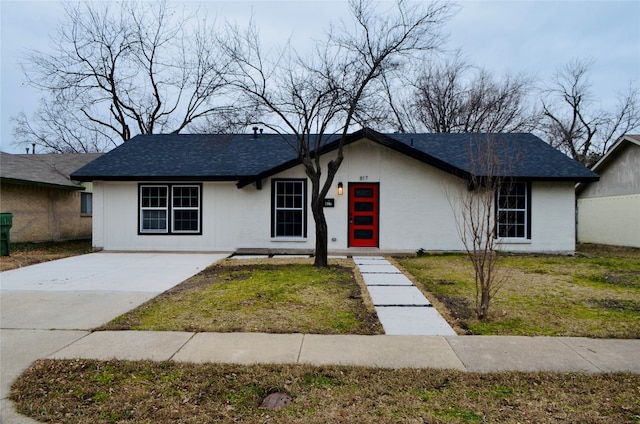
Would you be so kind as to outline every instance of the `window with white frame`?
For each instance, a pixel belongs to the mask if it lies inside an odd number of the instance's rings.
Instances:
[[[301,238],[306,237],[306,180],[300,179],[288,179],[284,180],[272,180],[272,238],[282,237]]]
[[[501,185],[497,194],[497,236],[500,238],[531,238],[530,211],[530,185],[524,181]]]
[[[139,231],[142,234],[201,234],[201,185],[188,185],[168,184],[166,185],[139,185],[140,214]]]

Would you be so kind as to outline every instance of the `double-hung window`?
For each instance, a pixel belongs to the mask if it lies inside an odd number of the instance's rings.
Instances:
[[[288,179],[284,180],[272,180],[272,237],[302,238],[306,237],[306,188],[307,182],[303,179]]]
[[[516,183],[503,184],[499,189],[497,195],[497,236],[500,238],[518,238],[531,239],[530,205],[531,201],[530,192],[530,184],[523,182],[514,182]]]
[[[201,185],[159,184],[157,185],[139,185],[139,192],[140,216],[139,223],[139,233],[144,234],[201,234]]]

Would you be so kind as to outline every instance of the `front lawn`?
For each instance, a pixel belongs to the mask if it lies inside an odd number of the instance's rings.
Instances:
[[[308,260],[291,260],[284,264],[269,262],[250,264],[240,260],[227,260],[211,267],[126,314],[100,328],[111,330],[158,330],[171,331],[299,333],[330,334],[382,334],[382,330],[366,290],[356,278],[353,263],[347,260],[324,269],[314,268]]]
[[[581,245],[576,256],[528,255],[505,255],[500,265],[508,278],[491,305],[489,320],[482,322],[476,320],[473,311],[475,302],[473,276],[467,257],[461,254],[437,254],[399,260],[402,267],[416,279],[446,313],[453,324],[471,334],[484,335],[577,336],[605,338],[640,338],[640,249],[626,249],[603,246]]]
[[[490,374],[465,373],[457,371],[422,369],[389,369],[331,366],[198,364],[146,361],[38,360],[13,384],[11,395],[19,412],[44,422],[84,424],[107,423],[323,423],[555,423],[640,423],[640,376],[632,374],[570,374],[513,372]],[[281,392],[293,398],[289,405],[277,411],[260,408],[263,399],[273,392]]]

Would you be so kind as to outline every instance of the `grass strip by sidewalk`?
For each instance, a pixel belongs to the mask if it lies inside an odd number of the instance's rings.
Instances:
[[[140,361],[38,360],[13,385],[11,395],[19,412],[41,421],[81,424],[110,423],[213,423],[217,422],[268,423],[473,423],[477,422],[530,423],[640,423],[640,374],[570,374],[513,372],[490,374],[465,373],[456,371],[420,369],[379,369],[355,367],[295,365],[255,365],[251,366]],[[290,405],[278,411],[259,409],[263,398],[273,392],[283,392],[294,398]]]
[[[0,271],[5,271],[19,268],[35,264],[93,252],[90,240],[76,240],[74,241],[52,242],[42,242],[38,243],[26,242],[11,243],[9,256],[0,256]]]
[[[399,264],[425,289],[427,296],[433,298],[446,313],[453,325],[466,330],[469,334],[486,335],[570,336],[605,338],[640,338],[640,249],[582,245],[576,256],[543,255],[505,255],[500,264],[501,270],[507,274],[507,280],[492,302],[489,319],[484,321],[478,321],[472,312],[474,303],[474,282],[470,263],[464,254],[436,254],[399,260]]]
[[[100,328],[104,330],[139,330],[231,332],[305,333],[324,334],[381,334],[382,330],[372,305],[367,305],[368,292],[358,283],[352,262],[344,261],[327,268],[315,268],[307,261],[301,260],[290,263],[265,263],[243,264],[238,261],[228,260],[211,267],[126,314],[120,316]]]

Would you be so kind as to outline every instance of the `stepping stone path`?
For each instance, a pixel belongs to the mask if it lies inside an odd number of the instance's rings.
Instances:
[[[386,335],[456,335],[455,332],[415,285],[396,267],[383,257],[354,256],[353,259],[363,277],[379,318]]]

